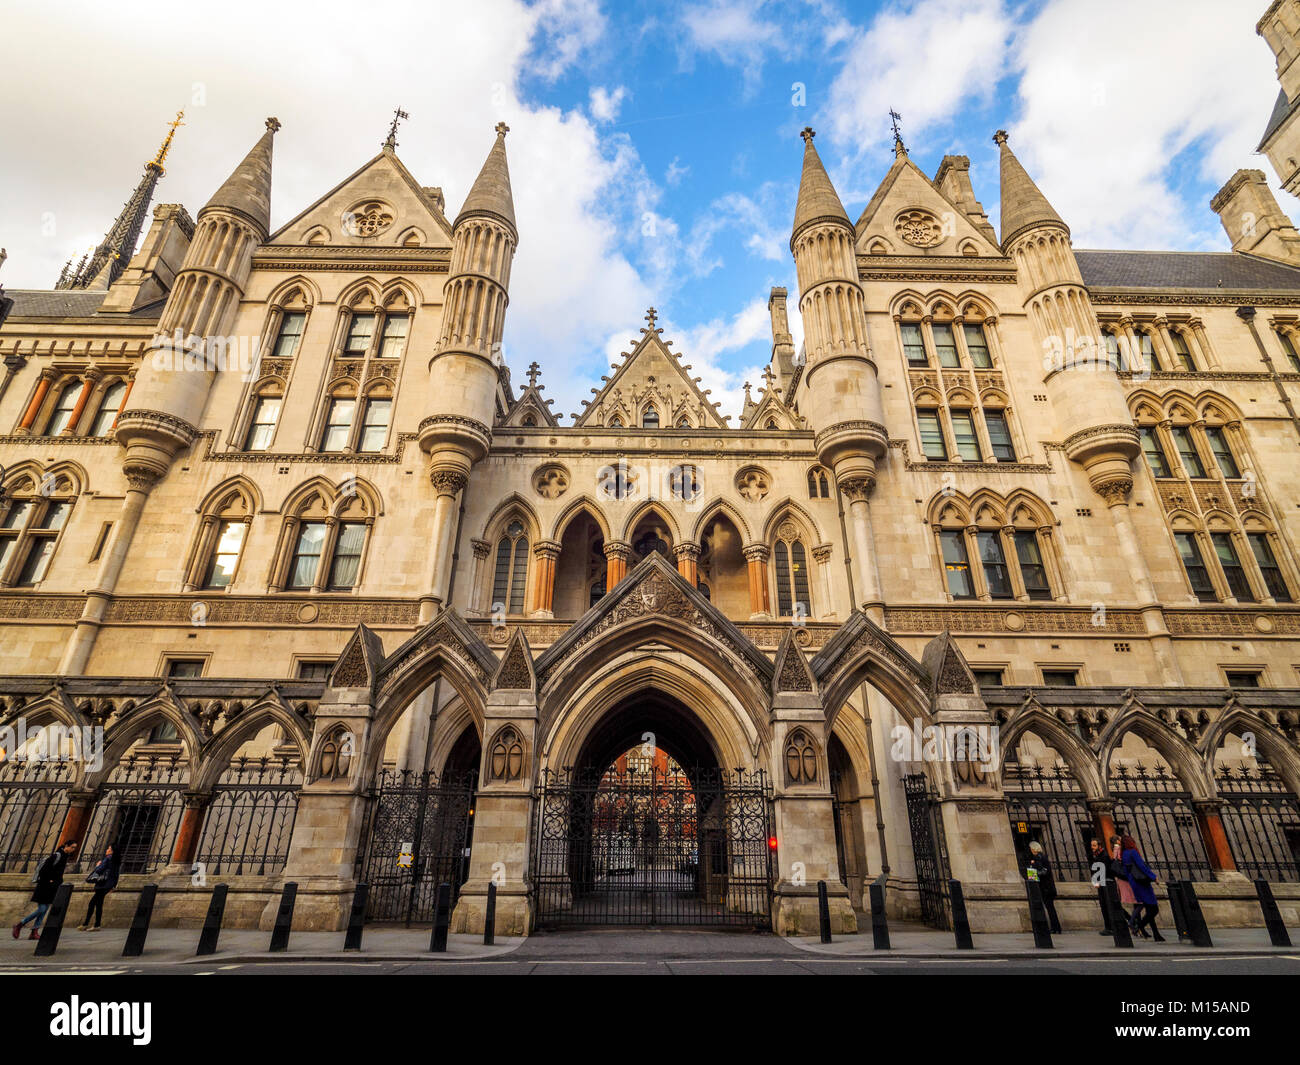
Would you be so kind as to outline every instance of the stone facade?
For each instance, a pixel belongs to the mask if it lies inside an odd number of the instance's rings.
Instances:
[[[20,291],[0,334],[0,450],[6,498],[0,524],[0,725],[105,727],[104,765],[76,766],[54,835],[113,836],[104,810],[127,810],[121,764],[138,757],[179,759],[185,779],[122,893],[157,878],[160,921],[197,921],[205,899],[190,869],[211,850],[234,758],[291,766],[296,809],[269,871],[228,870],[235,922],[268,924],[280,883],[295,880],[302,927],[340,927],[372,836],[376,780],[381,771],[477,772],[474,827],[453,927],[481,929],[490,884],[502,933],[532,928],[531,835],[540,777],[658,732],[673,759],[766,774],[772,786],[773,927],[786,935],[816,929],[818,881],[827,881],[835,929],[854,929],[871,880],[885,874],[896,914],[923,911],[905,777],[925,780],[947,874],[962,881],[976,929],[1027,928],[1008,782],[1030,770],[1064,768],[1097,833],[1113,830],[1118,772],[1168,769],[1197,811],[1210,919],[1256,923],[1243,848],[1219,770],[1273,774],[1294,817],[1300,778],[1300,569],[1296,553],[1300,491],[1300,249],[1260,174],[1240,171],[1214,200],[1235,249],[1225,254],[1080,251],[1001,133],[1002,236],[973,196],[967,158],[949,155],[932,179],[903,146],[856,224],[847,216],[807,131],[792,242],[806,345],[794,350],[786,290],[771,290],[772,358],[762,389],[729,417],[712,402],[651,311],[598,393],[562,426],[533,365],[519,383],[500,357],[514,249],[528,225],[514,216],[503,125],[459,214],[386,149],[276,231],[268,225],[275,120],[196,218],[162,204],[129,266],[52,292]],[[979,769],[899,744],[921,730],[994,736]],[[1062,884],[1066,923],[1093,921],[1088,884]],[[1294,48],[1294,3],[1277,3],[1264,23]],[[20,907],[27,876],[0,868],[0,907]],[[0,832],[17,824],[13,761],[0,791]],[[1298,850],[1275,890],[1294,919]],[[1273,859],[1300,842],[1295,819],[1280,824]]]

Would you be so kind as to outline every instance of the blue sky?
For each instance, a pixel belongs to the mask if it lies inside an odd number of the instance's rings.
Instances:
[[[393,106],[409,111],[398,153],[422,183],[443,186],[453,215],[490,144],[493,123],[505,118],[521,240],[512,285],[505,349],[518,382],[531,359],[539,361],[558,415],[574,412],[656,304],[662,324],[727,413],[737,413],[742,380],[756,382],[769,350],[765,300],[772,284],[796,288],[787,242],[802,156],[798,131],[808,124],[851,216],[855,219],[892,161],[888,109],[897,108],[912,157],[931,176],[947,153],[969,155],[976,193],[997,224],[996,128],[1008,128],[1017,153],[1073,229],[1076,246],[1223,249],[1227,243],[1207,200],[1238,167],[1269,167],[1254,151],[1277,91],[1272,53],[1253,30],[1266,0],[898,0],[870,3],[788,0],[615,3],[596,0],[478,0],[467,4],[393,0],[365,16],[339,0],[312,5],[231,0],[212,24],[205,10],[138,0],[106,5],[78,0],[54,10],[34,7],[12,16],[0,53],[16,106],[5,142],[27,148],[0,167],[0,241],[11,253],[0,278],[10,288],[50,286],[64,261],[101,237],[178,106],[188,111],[156,200],[198,209],[275,113],[285,123],[276,146],[273,225],[290,218],[376,151]]]

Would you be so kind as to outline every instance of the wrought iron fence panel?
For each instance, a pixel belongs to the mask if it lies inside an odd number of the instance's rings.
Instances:
[[[909,774],[903,778],[923,922],[934,928],[950,929],[950,897],[948,887],[950,875],[945,836],[937,796],[925,774]]]
[[[1092,860],[1087,841],[1095,835],[1093,820],[1079,785],[1068,766],[1023,766],[1017,763],[1006,763],[1002,769],[1002,782],[1013,839],[1022,872],[1029,862],[1029,842],[1036,841],[1042,844],[1058,881],[1090,881]]]
[[[275,875],[281,872],[287,859],[302,781],[301,767],[296,759],[266,757],[234,759],[213,788],[213,794],[207,810],[196,858],[210,875]]]
[[[571,925],[641,925],[770,927],[773,869],[769,844],[772,795],[765,774],[702,769],[679,772],[658,769],[620,774],[580,771],[543,774],[534,815],[534,842],[531,875],[537,928]]]
[[[13,758],[0,762],[0,873],[31,872],[56,846],[69,806],[69,788],[76,776],[76,764],[71,760],[59,759]]]
[[[471,840],[476,774],[438,776],[431,772],[383,769],[377,779],[360,877],[368,884],[367,921],[432,922],[438,887],[444,882],[450,884],[453,906],[468,872],[467,852]]]
[[[1300,881],[1300,801],[1271,766],[1261,760],[1257,769],[1215,768],[1216,789],[1222,803],[1221,820],[1238,870],[1252,879],[1295,882]]]
[[[1162,882],[1178,879],[1209,882],[1214,879],[1191,796],[1185,791],[1181,781],[1171,775],[1161,766],[1153,770],[1139,766],[1135,768],[1117,767],[1110,772],[1109,786],[1114,802],[1113,817],[1117,832],[1131,834],[1139,845],[1139,851]]]
[[[144,874],[156,872],[170,863],[185,804],[184,797],[189,781],[189,763],[182,753],[129,754],[114,768],[100,790],[86,838],[87,845],[79,855],[78,868],[91,868],[110,844],[121,857],[120,871],[125,874]]]

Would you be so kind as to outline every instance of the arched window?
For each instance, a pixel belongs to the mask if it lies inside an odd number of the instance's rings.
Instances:
[[[59,392],[46,424],[44,436],[58,436],[70,423],[72,414],[76,406],[77,399],[83,387],[83,383],[79,380],[73,380],[62,388]]]
[[[798,531],[792,522],[784,522],[778,532],[778,537],[773,548],[773,555],[777,592],[778,615],[782,617],[812,617],[806,551]]]
[[[204,516],[196,548],[194,564],[188,585],[191,589],[196,586],[208,590],[223,590],[230,587],[236,574],[254,509],[252,502],[243,490],[235,488],[219,499]]]
[[[1055,597],[1044,538],[1049,534],[1050,518],[1038,513],[1025,501],[1008,501],[989,494],[977,505],[959,495],[944,506],[934,523],[948,594],[955,600],[983,599],[1000,600],[1050,600]]]
[[[608,427],[623,428],[623,422],[620,416],[616,414],[609,418]]]
[[[928,461],[947,461],[948,451],[938,409],[920,409],[917,413],[922,452]]]
[[[283,314],[271,352],[272,357],[283,358],[293,357],[299,349],[306,322],[306,313],[301,311],[292,311]]]
[[[779,426],[774,418],[769,418],[764,428],[767,430],[777,430]]]
[[[691,428],[691,424],[688,417],[686,415],[682,415],[678,420],[676,424],[676,428]]]
[[[1172,329],[1170,335],[1174,356],[1181,369],[1188,371],[1195,372],[1197,368],[1185,335],[1180,329]]]
[[[810,498],[830,498],[829,488],[830,484],[826,469],[819,467],[814,467],[808,471],[808,486]]]
[[[1300,372],[1300,356],[1290,335],[1280,328],[1275,330],[1275,334],[1288,361],[1292,372]]]
[[[659,414],[656,408],[650,406],[645,409],[642,416],[642,428],[651,429],[656,429],[660,427],[660,421]]]
[[[1143,367],[1158,372],[1162,370],[1159,360],[1156,355],[1151,334],[1146,328],[1136,328],[1134,333],[1137,344],[1137,348]]]
[[[535,414],[529,413],[522,418],[521,425],[524,427],[537,427],[537,420]]]
[[[643,559],[652,553],[657,553],[664,557],[668,557],[669,547],[668,543],[656,531],[649,531],[635,541],[633,548],[637,557]]]
[[[497,543],[493,587],[493,610],[498,609],[497,604],[502,604],[509,615],[523,614],[527,575],[529,543],[523,523],[516,519],[509,523]]]
[[[95,415],[87,434],[91,437],[103,437],[108,435],[115,424],[127,392],[127,383],[119,379],[107,387],[104,391]]]
[[[327,502],[321,491],[310,493],[296,508],[287,522],[279,579],[272,586],[274,590],[347,592],[357,586],[375,506],[369,496],[360,491],[338,495]]]
[[[244,449],[248,451],[267,451],[271,445],[283,402],[278,386],[270,385],[254,399],[249,425],[245,437]]]
[[[51,486],[48,480],[39,486],[33,477],[25,476],[15,482],[8,497],[0,506],[0,586],[30,587],[40,583],[46,576],[62,531],[72,510],[75,488],[67,476],[55,479],[49,492],[41,490]]]

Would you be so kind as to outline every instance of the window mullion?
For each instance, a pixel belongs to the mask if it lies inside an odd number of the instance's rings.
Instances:
[[[328,586],[329,571],[332,564],[334,552],[337,541],[340,522],[338,517],[334,515],[328,515],[325,520],[326,529],[321,546],[321,552],[311,590],[312,593],[319,593]]]
[[[966,527],[962,530],[975,599],[982,601],[991,601],[991,595],[984,571],[984,565],[978,538],[978,527],[971,525]]]

